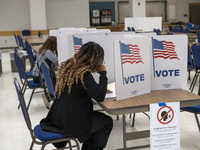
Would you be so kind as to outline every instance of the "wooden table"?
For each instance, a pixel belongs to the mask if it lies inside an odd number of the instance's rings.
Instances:
[[[27,41],[28,41],[30,45],[38,45],[42,44],[47,40],[43,38],[37,38],[35,39],[27,39]]]
[[[39,38],[38,35],[30,35],[28,36],[21,36],[22,40],[31,39],[35,39]]]
[[[100,107],[102,107],[108,114],[115,115],[122,115],[123,127],[123,148],[118,150],[122,150],[137,148],[145,148],[151,146],[148,144],[149,145],[144,145],[137,147],[133,147],[127,148],[126,143],[126,141],[150,137],[150,132],[149,130],[133,132],[129,133],[126,132],[126,127],[125,114],[128,114],[140,112],[145,112],[150,110],[150,104],[164,102],[180,102],[180,107],[184,107],[198,105],[200,101],[200,96],[183,89],[171,89],[169,90],[157,90],[153,91],[150,93],[125,99],[124,100],[116,101],[115,98],[105,99],[105,101],[103,102],[98,103]]]

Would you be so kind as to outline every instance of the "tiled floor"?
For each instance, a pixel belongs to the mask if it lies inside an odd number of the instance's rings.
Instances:
[[[10,58],[8,52],[3,52],[2,55],[3,70],[3,74],[0,78],[0,150],[28,150],[31,143],[31,138],[28,130],[22,116],[21,110],[17,109],[18,103],[16,92],[14,88],[13,82],[13,78],[16,77],[18,78],[18,73],[11,72]],[[180,112],[180,122],[181,144],[181,150],[200,150],[200,133],[197,127],[194,115],[190,113],[184,112]],[[32,123],[32,127],[39,123],[40,120],[45,117],[48,111],[44,105],[41,97],[41,93],[33,95],[33,100],[30,106],[29,111]],[[121,117],[119,121],[116,120],[116,116],[112,116],[114,121],[114,127],[112,132],[107,146],[104,150],[114,150],[122,147],[122,124]],[[131,126],[131,119],[127,116],[127,131],[135,130],[149,129],[149,121],[147,117],[142,113],[138,113],[136,116],[135,126],[133,129]],[[147,139],[131,141],[128,142],[128,145],[139,145],[143,143],[149,144],[150,140],[148,137]],[[29,89],[25,94],[25,99],[28,100],[30,93]],[[33,150],[39,150],[40,146],[35,145]],[[45,148],[47,149],[51,149],[54,147],[50,145]],[[194,93],[197,93],[197,87],[195,87]],[[188,87],[190,82],[188,81]],[[148,150],[149,148],[144,149]]]

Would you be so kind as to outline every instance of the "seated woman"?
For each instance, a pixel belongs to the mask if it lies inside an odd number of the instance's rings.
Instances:
[[[104,100],[107,90],[107,86],[106,67],[102,65],[104,57],[104,53],[103,48],[99,45],[93,42],[88,42],[81,47],[78,53],[71,58],[62,63],[59,67],[57,76],[56,91],[58,97],[54,102],[46,118],[42,119],[40,123],[43,130],[50,131],[58,133],[65,135],[69,137],[76,138],[82,143],[83,141],[82,150],[102,150],[106,145],[111,131],[113,126],[113,122],[112,118],[108,116],[103,113],[97,112],[93,110],[93,104],[92,99],[93,99],[99,102]],[[96,72],[100,74],[99,83],[96,83],[91,73]],[[67,143],[57,143],[53,146],[61,147]]]
[[[46,61],[50,69],[50,73],[52,77],[53,82],[54,86],[56,81],[55,74],[55,69],[56,69],[58,64],[57,49],[57,40],[55,36],[50,36],[45,42],[39,50],[39,51],[36,58],[35,64],[33,70],[33,78],[34,82],[39,83],[40,83],[40,86],[44,88],[45,94],[42,95],[42,97],[44,101],[46,107],[49,108],[50,106],[50,101],[48,97],[50,96],[47,92],[46,88],[44,84],[44,78],[42,73],[40,69],[41,63],[44,61]]]

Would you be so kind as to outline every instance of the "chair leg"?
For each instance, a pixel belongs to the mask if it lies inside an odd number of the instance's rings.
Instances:
[[[32,92],[27,106],[27,110],[28,110],[33,96],[35,89],[35,87]]]
[[[198,74],[197,74],[194,81],[193,86],[192,84],[191,92],[193,92],[196,82],[198,78]]]
[[[199,120],[197,114],[198,113],[194,113],[196,120],[199,131],[200,133],[200,125]]]
[[[30,146],[29,150],[32,150],[33,148],[34,142],[33,140]]]
[[[190,74],[191,70],[188,70],[188,80],[191,80],[191,78]]]
[[[24,84],[23,84],[22,89],[22,93],[24,96],[27,86]],[[20,107],[20,103],[18,106],[18,110]],[[24,88],[24,89],[23,90],[23,88]]]
[[[189,88],[190,91],[192,87],[197,76],[197,72],[195,72],[195,74],[192,80],[191,84]]]
[[[71,141],[72,140],[69,140],[69,144],[70,150],[72,150],[72,148],[71,145],[72,147]]]
[[[200,95],[200,77],[199,79],[199,86],[198,91],[198,95]]]
[[[119,120],[119,115],[117,115],[116,118],[116,120]]]
[[[134,127],[135,117],[136,113],[133,113],[133,118],[132,123],[132,127]]]

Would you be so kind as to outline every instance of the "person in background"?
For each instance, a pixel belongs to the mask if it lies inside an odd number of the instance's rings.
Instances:
[[[37,55],[34,67],[32,73],[33,71],[33,78],[34,82],[39,83],[42,88],[44,88],[44,93],[42,96],[44,103],[47,108],[50,108],[50,97],[51,95],[47,92],[46,87],[44,83],[44,77],[40,69],[41,64],[44,60],[47,63],[50,69],[50,73],[53,81],[52,81],[55,86],[56,81],[55,72],[56,69],[58,64],[57,49],[57,40],[55,36],[50,36],[45,42],[39,50],[38,54]]]
[[[64,62],[60,65],[58,70],[56,88],[57,98],[54,102],[46,118],[41,120],[40,124],[43,130],[50,131],[62,134],[68,137],[77,138],[82,143],[82,150],[103,150],[106,146],[110,133],[113,127],[113,121],[111,117],[99,112],[93,110],[93,99],[99,102],[104,101],[107,89],[107,83],[106,68],[103,64],[104,56],[104,52],[103,48],[99,45],[93,42],[88,42],[81,47],[78,53],[69,59]],[[100,74],[99,83],[96,83],[91,73],[96,73],[96,72]],[[53,145],[59,148],[67,144],[65,143],[57,143]]]

